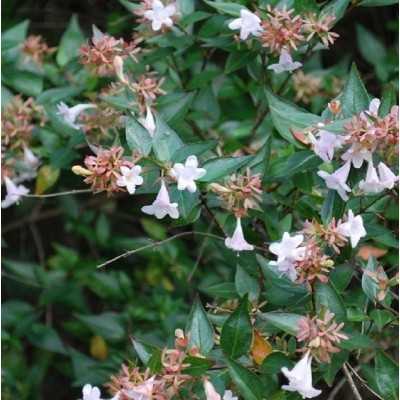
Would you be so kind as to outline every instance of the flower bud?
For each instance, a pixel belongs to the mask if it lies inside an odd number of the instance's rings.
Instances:
[[[92,175],[92,172],[85,168],[79,165],[76,165],[72,167],[72,172],[77,175],[80,176],[88,176]]]
[[[328,108],[332,114],[336,115],[340,113],[341,111],[341,104],[340,100],[334,100],[329,103],[328,104]]]
[[[122,57],[118,56],[115,56],[113,62],[114,68],[118,79],[123,83],[127,83],[127,81],[124,75],[123,70],[123,65],[124,63]]]

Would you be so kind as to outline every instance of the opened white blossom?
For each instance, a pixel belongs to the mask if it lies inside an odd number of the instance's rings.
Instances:
[[[278,63],[269,65],[268,69],[272,70],[276,73],[289,72],[293,71],[301,67],[303,64],[297,61],[293,61],[293,60],[290,53],[285,49],[283,49],[280,54],[279,61]]]
[[[206,400],[221,400],[221,396],[220,395],[215,389],[215,388],[211,382],[207,379],[205,379],[203,383],[204,390],[206,395]]]
[[[234,232],[232,237],[227,237],[225,240],[225,246],[235,251],[250,251],[254,250],[254,246],[250,244],[245,240],[241,224],[241,218],[237,218],[235,231]]]
[[[359,215],[354,217],[353,210],[348,211],[347,221],[342,223],[338,227],[338,232],[344,236],[350,238],[352,248],[355,248],[359,242],[359,240],[367,234],[363,224],[363,218]]]
[[[84,110],[92,108],[96,108],[96,105],[92,104],[79,104],[72,107],[68,107],[64,102],[60,102],[57,106],[58,111],[57,114],[61,116],[66,124],[72,128],[76,129],[80,129],[81,125],[75,122],[78,117]]]
[[[198,161],[196,155],[192,155],[186,158],[185,164],[179,163],[175,163],[173,167],[170,172],[170,175],[176,179],[177,179],[177,186],[178,190],[187,190],[192,193],[196,192],[197,188],[195,181],[201,178],[206,174],[206,170],[203,168],[198,168]]]
[[[144,17],[152,22],[151,24],[153,31],[159,31],[163,25],[170,28],[173,24],[173,20],[171,17],[175,15],[176,11],[176,7],[175,3],[170,3],[172,4],[165,5],[159,0],[153,0],[151,9],[144,12]]]
[[[90,385],[91,384],[85,384],[83,387],[82,392],[82,396],[83,394],[82,400],[101,400],[101,393],[98,387]]]
[[[338,149],[342,147],[344,141],[344,137],[338,134],[335,134],[325,130],[319,130],[315,137],[312,135],[310,135],[310,140],[312,144],[313,150],[323,161],[327,162],[332,161],[334,154],[336,149]]]
[[[149,215],[154,215],[157,219],[161,219],[168,215],[172,218],[175,219],[179,218],[178,203],[171,203],[168,191],[165,184],[162,179],[160,189],[155,200],[151,205],[142,207],[142,212]]]
[[[240,39],[245,40],[251,35],[255,36],[259,36],[263,30],[261,26],[261,19],[255,14],[246,9],[241,9],[240,14],[240,18],[237,18],[230,22],[228,26],[232,30],[236,30],[240,29]]]
[[[378,165],[378,171],[380,180],[386,189],[392,189],[397,181],[398,181],[398,176],[395,175],[390,169],[387,165],[382,162],[381,161]]]
[[[24,147],[24,157],[22,161],[20,174],[14,179],[14,183],[18,183],[35,178],[37,175],[37,170],[41,163],[38,157],[36,157],[32,151],[28,147]]]
[[[291,237],[288,232],[284,232],[283,236],[281,241],[273,243],[269,246],[269,251],[274,254],[278,257],[278,264],[284,260],[295,261],[300,260],[304,257],[305,247],[299,247],[304,240],[304,236],[302,234]]]
[[[348,198],[347,192],[351,192],[351,188],[346,184],[350,170],[350,162],[346,162],[344,165],[331,174],[324,171],[318,171],[318,175],[325,180],[326,186],[330,189],[336,190],[343,201],[347,201],[349,197]]]
[[[372,155],[371,151],[363,147],[359,144],[357,143],[353,143],[342,155],[341,157],[343,161],[349,162],[357,169],[361,168],[364,162],[365,161],[369,162],[372,161]]]
[[[4,180],[6,188],[6,195],[4,199],[1,203],[2,208],[7,208],[16,203],[18,203],[23,196],[29,193],[29,189],[22,185],[16,185],[10,178],[6,177],[5,176]]]
[[[303,399],[313,398],[318,396],[321,394],[321,390],[315,389],[312,385],[312,370],[311,368],[312,358],[308,352],[290,371],[286,366],[281,369],[282,372],[289,381],[289,385],[282,385],[282,389],[288,391],[293,392],[297,392],[301,395]]]
[[[292,282],[296,281],[297,277],[297,272],[293,261],[289,259],[285,259],[278,262],[276,261],[272,261],[271,260],[270,265],[276,266],[278,270],[281,274],[287,276]]]
[[[378,172],[372,162],[369,162],[366,177],[364,181],[364,179],[359,182],[359,187],[364,193],[369,194],[374,194],[379,193],[386,189],[392,189],[398,179],[398,178],[390,169],[387,165],[382,162],[378,163]]]
[[[151,137],[153,137],[156,129],[156,125],[153,113],[152,113],[151,109],[147,104],[146,107],[146,117],[144,118],[140,118],[139,121],[143,126],[147,130]]]
[[[377,117],[381,102],[380,99],[376,98],[375,98],[370,102],[369,106],[369,110],[368,108],[367,114],[373,117]]]
[[[140,165],[136,165],[131,168],[122,165],[120,169],[121,175],[117,180],[117,185],[121,187],[125,187],[130,194],[134,194],[137,186],[143,184],[143,177],[140,176],[142,169]]]

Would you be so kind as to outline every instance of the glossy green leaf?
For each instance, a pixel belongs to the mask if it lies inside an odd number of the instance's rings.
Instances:
[[[253,158],[253,156],[242,156],[240,157],[233,157],[217,158],[209,160],[205,163],[202,167],[206,169],[206,175],[199,179],[199,181],[206,182],[212,182],[224,177],[228,176],[239,169],[243,167],[250,162]]]

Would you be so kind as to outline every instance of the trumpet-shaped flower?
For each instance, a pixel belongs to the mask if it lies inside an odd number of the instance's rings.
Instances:
[[[354,217],[353,211],[349,209],[347,220],[346,222],[342,223],[338,226],[338,232],[344,236],[349,237],[351,244],[352,248],[356,247],[360,239],[367,234],[363,224],[363,218],[359,215]]]
[[[275,261],[271,261],[270,264],[276,266],[277,266],[278,271],[283,275],[287,276],[292,282],[296,281],[297,277],[297,271],[295,267],[295,265],[293,261],[288,259],[285,259],[279,262]]]
[[[75,123],[80,113],[87,109],[96,108],[96,105],[92,104],[79,104],[72,107],[68,107],[64,102],[60,102],[57,106],[58,112],[56,113],[63,118],[65,123],[74,129],[80,129],[82,125]]]
[[[220,395],[216,390],[212,383],[207,379],[205,379],[203,383],[204,390],[206,395],[206,400],[221,400],[221,396]]]
[[[292,261],[296,261],[300,260],[304,257],[305,247],[299,247],[304,239],[304,235],[296,235],[292,237],[286,231],[283,235],[282,240],[279,242],[272,243],[269,247],[269,251],[274,254],[278,257],[277,261],[278,265],[285,260]],[[284,268],[284,266],[281,267]]]
[[[159,0],[153,0],[152,4],[152,8],[144,12],[144,17],[152,22],[151,26],[154,31],[159,31],[164,24],[166,27],[170,27],[173,25],[173,21],[171,17],[176,13],[176,7],[175,3],[165,5]]]
[[[21,198],[25,195],[29,193],[29,189],[22,185],[16,185],[12,180],[5,176],[4,180],[6,188],[7,193],[4,199],[1,203],[1,208],[6,208],[14,204],[14,203],[18,203]]]
[[[175,219],[179,218],[178,203],[171,203],[168,191],[164,182],[162,180],[160,189],[155,200],[151,205],[142,207],[142,212],[149,215],[155,215],[156,219],[161,219],[168,215],[172,218]]]
[[[344,139],[341,135],[335,134],[325,130],[320,130],[315,137],[311,135],[310,138],[314,151],[320,158],[326,162],[332,161],[334,154],[335,150],[343,146]]]
[[[226,247],[238,252],[241,251],[250,251],[254,249],[254,246],[250,244],[245,240],[241,224],[241,219],[237,217],[237,221],[235,230],[232,237],[228,237],[225,239],[225,243]]]
[[[259,36],[263,30],[261,26],[261,19],[255,14],[246,9],[242,9],[240,12],[240,18],[235,19],[232,21],[228,25],[231,30],[235,30],[240,29],[240,39],[245,40],[251,35],[255,36]]]
[[[351,145],[351,146],[347,151],[343,153],[341,158],[345,161],[348,162],[352,163],[353,166],[357,169],[358,169],[362,166],[364,161],[368,162],[372,161],[372,155],[371,151],[365,148],[364,148],[357,143],[355,143]]]
[[[366,176],[365,180],[360,180],[359,186],[362,191],[366,193],[378,193],[386,189],[393,189],[394,185],[398,178],[383,162],[380,162],[378,166],[378,173],[372,162],[369,162]]]
[[[90,385],[91,384],[85,384],[83,387],[82,392],[82,396],[83,394],[82,400],[101,400],[101,393],[98,387]]]
[[[331,174],[324,171],[318,171],[318,175],[325,180],[326,185],[330,189],[336,190],[341,198],[345,201],[349,200],[346,192],[351,192],[351,188],[346,184],[350,169],[350,162],[346,162],[344,165]]]
[[[315,389],[312,385],[312,371],[311,366],[312,358],[308,352],[294,367],[292,370],[290,370],[284,366],[281,370],[282,372],[289,381],[289,385],[283,385],[282,388],[284,390],[293,392],[297,392],[301,395],[303,399],[312,398],[319,396],[322,390]]]
[[[381,161],[378,165],[378,171],[380,180],[383,186],[387,189],[392,189],[398,179],[398,177],[391,171],[387,165],[382,162]]]
[[[146,117],[144,118],[140,118],[139,121],[143,126],[149,133],[151,137],[153,137],[156,129],[156,125],[153,113],[152,112],[150,107],[146,105]]]
[[[190,192],[194,193],[197,189],[195,181],[196,180],[202,177],[206,174],[206,170],[203,168],[198,168],[198,161],[196,155],[191,155],[186,159],[185,164],[180,163],[176,163],[170,171],[170,175],[177,179],[177,186],[178,190],[184,190],[186,189]]]
[[[293,71],[301,67],[303,64],[297,61],[293,61],[293,60],[289,52],[285,49],[283,49],[280,54],[279,61],[278,63],[269,65],[268,69],[272,70],[276,73],[289,72]]]
[[[143,177],[140,176],[142,169],[140,165],[136,165],[131,168],[125,166],[121,166],[120,171],[121,171],[121,175],[116,182],[118,186],[122,187],[126,187],[129,194],[134,194],[137,186],[143,184]]]

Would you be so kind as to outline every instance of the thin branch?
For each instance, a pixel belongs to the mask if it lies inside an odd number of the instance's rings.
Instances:
[[[90,189],[76,189],[78,190],[73,190],[61,192],[52,193],[48,194],[38,195],[29,194],[23,195],[23,197],[36,198],[47,198],[63,196],[67,195],[85,193],[89,193],[93,191]]]
[[[353,393],[355,398],[358,400],[363,400],[360,394],[356,385],[355,384],[350,372],[347,367],[346,364],[343,364],[342,369],[344,373],[346,379]]]

